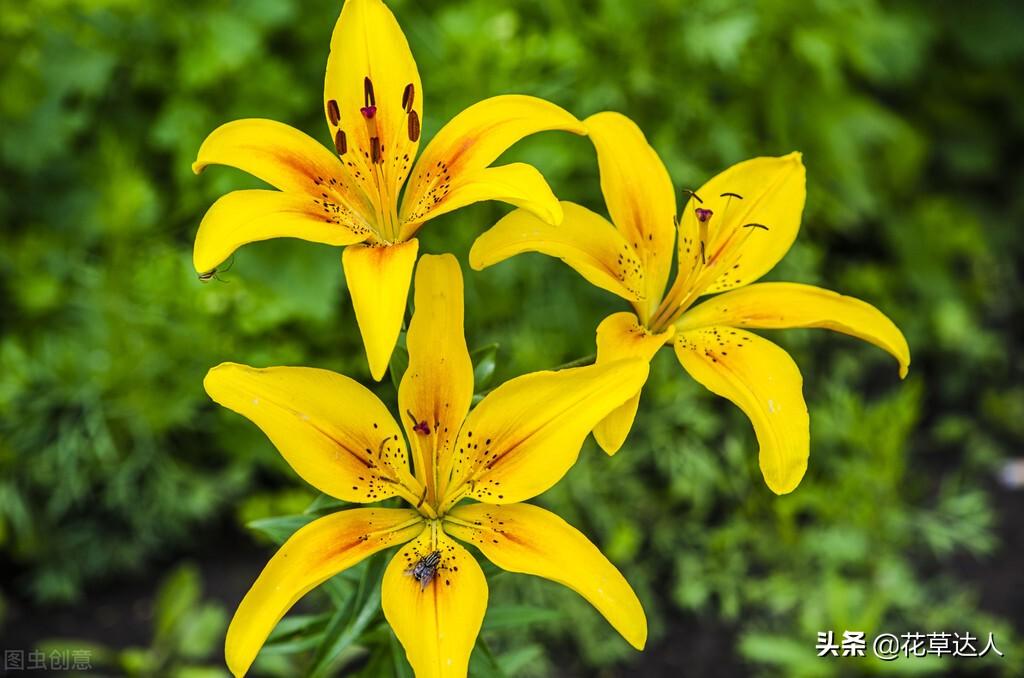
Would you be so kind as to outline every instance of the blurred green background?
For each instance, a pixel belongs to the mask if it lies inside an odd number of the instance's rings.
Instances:
[[[394,2],[390,3],[407,34],[425,85],[425,138],[459,110],[483,97],[516,91],[546,97],[580,116],[611,108],[635,118],[664,159],[677,187],[697,187],[715,172],[746,157],[802,151],[808,170],[808,201],[799,242],[768,278],[817,283],[870,301],[888,313],[906,333],[914,355],[909,379],[901,383],[888,355],[846,337],[810,330],[771,333],[801,364],[812,417],[811,469],[796,493],[776,498],[761,481],[753,433],[742,413],[685,377],[667,350],[656,359],[636,425],[624,451],[610,460],[590,441],[567,480],[540,498],[597,541],[639,591],[653,630],[646,653],[634,653],[583,600],[558,585],[518,575],[497,575],[474,675],[724,675],[809,676],[897,674],[1022,675],[1024,495],[998,483],[999,471],[1023,442],[1021,224],[1024,217],[1024,6],[1014,2],[632,0]],[[335,248],[277,240],[245,247],[222,282],[200,283],[191,267],[191,243],[202,214],[218,195],[259,183],[231,169],[189,170],[200,142],[216,125],[240,117],[267,117],[287,122],[329,143],[321,109],[322,77],[340,0],[254,0],[160,3],[132,0],[42,0],[0,5],[0,222],[4,231],[0,259],[0,636],[3,648],[89,647],[94,667],[113,675],[226,676],[220,653],[227,619],[281,537],[325,507],[250,423],[211,404],[200,385],[206,369],[221,361],[318,366],[370,381]],[[471,348],[495,344],[496,381],[592,353],[595,325],[621,304],[552,259],[529,254],[477,274],[464,265],[471,240],[509,209],[484,203],[441,218],[421,231],[421,252],[455,252],[467,273],[467,333]],[[1004,659],[816,659],[816,632],[993,631]],[[550,132],[527,140],[507,154],[537,164],[559,196],[604,212],[593,151],[587,140]],[[308,597],[300,617],[256,667],[267,675],[301,675],[310,667],[334,609],[355,595],[352,577]],[[406,675],[390,632],[372,623],[327,671]],[[387,379],[375,390],[393,405],[394,389]]]

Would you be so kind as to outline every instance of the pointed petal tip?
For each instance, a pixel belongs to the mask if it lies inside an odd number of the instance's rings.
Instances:
[[[895,356],[898,362],[898,367],[899,379],[904,380],[907,376],[911,362],[911,358],[909,352],[909,348],[905,344],[903,352],[899,355]]]
[[[648,635],[648,631],[646,621],[645,619],[641,630],[635,635],[632,634],[628,637],[624,636],[625,640],[635,649],[642,652],[645,648]]]
[[[481,247],[476,246],[479,241],[479,236],[471,247],[468,257],[468,262],[471,269],[478,272],[483,270],[489,266]]]
[[[233,362],[222,362],[208,370],[203,380],[204,389],[212,399],[217,400],[213,392],[221,385],[231,372],[233,372],[249,367]]]
[[[202,162],[197,159],[196,161],[191,164],[191,170],[195,175],[199,175],[205,168],[206,164]]]
[[[783,496],[792,493],[799,485],[804,475],[802,471],[800,474],[793,478],[777,478],[771,479],[766,476],[764,478],[766,484],[773,493],[779,496]]]
[[[627,428],[624,435],[622,431],[616,430],[611,426],[606,418],[597,425],[592,432],[594,438],[598,445],[605,454],[610,457],[614,456],[622,447],[629,431]]]

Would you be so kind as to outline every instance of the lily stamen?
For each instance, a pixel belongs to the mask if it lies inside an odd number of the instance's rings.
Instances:
[[[340,109],[336,99],[332,99],[327,102],[327,111],[330,124],[334,126],[338,125],[340,121]]]
[[[402,102],[402,108],[407,114],[411,112],[412,113],[415,93],[415,88],[412,82],[406,85],[403,91]]]

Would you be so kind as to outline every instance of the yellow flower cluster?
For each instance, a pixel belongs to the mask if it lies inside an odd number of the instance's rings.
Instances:
[[[820,288],[796,283],[755,283],[786,254],[797,234],[805,200],[805,172],[800,154],[750,159],[726,170],[686,197],[680,214],[668,172],[637,126],[621,114],[604,111],[582,121],[553,103],[529,96],[499,95],[471,106],[442,127],[417,159],[423,113],[422,84],[404,34],[381,0],[346,0],[333,34],[324,87],[324,110],[334,147],[329,150],[293,127],[265,119],[238,120],[219,127],[203,142],[193,170],[217,163],[241,168],[279,190],[237,190],[218,199],[205,214],[196,236],[193,265],[205,280],[243,243],[286,236],[343,247],[342,263],[373,379],[383,378],[400,332],[415,270],[414,312],[406,334],[410,362],[397,391],[401,425],[375,395],[351,378],[320,369],[222,364],[208,373],[204,387],[215,401],[255,422],[302,478],[325,494],[362,505],[400,496],[410,508],[363,507],[341,511],[314,521],[294,534],[271,560],[242,601],[227,632],[226,660],[235,676],[244,675],[277,622],[307,591],[379,550],[400,546],[383,575],[382,608],[418,676],[465,676],[489,594],[482,569],[460,541],[472,545],[498,567],[556,580],[580,593],[638,650],[646,643],[647,623],[640,601],[621,574],[584,535],[548,510],[524,502],[555,485],[574,463],[590,432],[609,455],[621,448],[633,423],[650,362],[660,348],[671,344],[683,369],[712,392],[731,400],[750,417],[760,448],[760,466],[769,489],[781,494],[795,489],[808,466],[809,424],[800,371],[785,350],[748,330],[819,326],[859,337],[893,354],[904,377],[911,358],[899,328],[870,304]],[[627,300],[633,311],[612,313],[597,327],[595,365],[523,375],[496,388],[471,409],[475,381],[464,334],[462,272],[451,254],[418,256],[417,230],[429,219],[482,200],[501,200],[518,208],[476,239],[468,258],[476,271],[527,250],[560,258],[591,283]],[[575,203],[558,201],[537,169],[522,163],[491,166],[502,153],[521,138],[548,129],[588,136],[596,149],[609,220]]]

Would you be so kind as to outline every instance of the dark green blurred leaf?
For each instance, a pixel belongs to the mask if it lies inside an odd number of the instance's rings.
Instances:
[[[295,515],[261,519],[247,523],[248,528],[262,533],[278,545],[282,544],[299,529],[317,518],[312,515]]]

